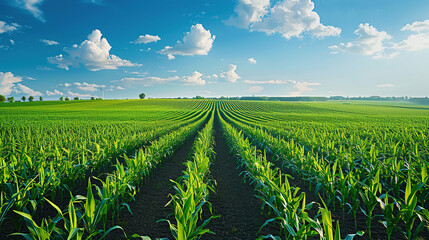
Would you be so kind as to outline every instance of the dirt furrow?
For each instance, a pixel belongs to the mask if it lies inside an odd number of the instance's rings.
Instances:
[[[133,214],[131,215],[128,211],[124,210],[121,212],[119,218],[115,218],[115,224],[123,227],[129,237],[134,234],[151,237],[152,239],[166,237],[172,239],[171,233],[167,222],[161,222],[157,223],[158,220],[166,218],[172,211],[171,206],[165,206],[171,198],[167,195],[174,193],[170,179],[175,180],[182,175],[182,171],[185,170],[185,163],[191,152],[196,135],[192,136],[170,159],[166,159],[163,164],[148,176],[147,183],[140,187],[140,191],[135,197],[135,201],[129,204]],[[123,234],[117,230],[108,235],[107,239],[125,239]]]
[[[228,148],[222,136],[222,132],[218,118],[215,121],[215,148],[216,156],[212,163],[210,170],[212,177],[216,180],[217,184],[215,189],[216,193],[211,193],[209,201],[212,203],[215,215],[220,215],[221,217],[212,220],[208,227],[211,231],[215,232],[215,235],[208,234],[204,235],[203,239],[227,239],[231,240],[236,239],[255,239],[263,233],[267,234],[265,230],[257,235],[258,230],[265,221],[265,217],[260,214],[261,201],[254,196],[253,187],[246,183],[244,183],[241,175],[242,169],[237,169],[237,163],[234,158],[229,152]]]

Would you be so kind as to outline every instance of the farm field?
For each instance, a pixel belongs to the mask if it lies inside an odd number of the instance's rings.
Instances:
[[[429,107],[402,103],[352,102],[275,102],[261,101],[149,99],[145,100],[122,100],[10,103],[0,104],[0,239],[155,239],[160,238],[181,239],[429,239]]]

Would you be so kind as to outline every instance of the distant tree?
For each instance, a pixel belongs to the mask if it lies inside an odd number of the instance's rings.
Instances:
[[[64,97],[60,97],[59,99],[60,101],[64,101]]]
[[[33,96],[30,96],[28,100],[31,102],[35,99],[34,98]]]
[[[26,101],[26,97],[24,96],[20,99],[24,102]]]
[[[79,100],[79,97],[75,97],[74,100]]]
[[[197,96],[194,98],[199,99],[203,99],[205,98],[201,96]]]
[[[69,101],[70,100],[68,96],[67,98],[66,96],[65,101]]]
[[[0,102],[5,102],[6,100],[5,96],[1,95],[0,96]]]
[[[91,100],[96,100],[95,97],[91,97]]]
[[[6,99],[10,102],[14,102],[15,100],[13,96]]]
[[[39,101],[43,101],[43,97],[41,95],[39,98]]]
[[[146,98],[145,97],[145,95],[146,94],[143,93],[139,94],[139,98],[142,99]]]

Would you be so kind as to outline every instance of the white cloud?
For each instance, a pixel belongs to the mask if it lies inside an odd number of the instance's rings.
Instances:
[[[97,29],[88,35],[88,39],[81,43],[79,46],[75,44],[72,48],[65,48],[66,55],[61,54],[54,57],[49,57],[48,60],[50,63],[58,65],[59,68],[69,69],[69,66],[77,66],[80,64],[84,65],[88,70],[93,71],[97,71],[103,69],[116,69],[121,66],[141,66],[140,64],[136,64],[131,62],[127,60],[124,60],[115,55],[109,53],[111,49],[111,47],[106,38],[102,38],[102,33]]]
[[[314,10],[314,3],[310,0],[281,0],[277,2],[271,8],[269,0],[240,0],[237,6],[235,7],[236,17],[231,17],[224,23],[242,28],[250,28],[250,30],[264,32],[269,35],[277,33],[281,34],[284,38],[289,39],[292,37],[301,37],[302,34],[307,33],[311,33],[314,37],[321,38],[329,36],[337,36],[341,34],[341,29],[336,27],[323,25],[320,21],[320,17]]]
[[[255,58],[250,58],[248,59],[249,63],[256,64],[257,60],[256,62]]]
[[[169,70],[166,72],[172,73],[176,73],[178,71],[176,70]]]
[[[220,76],[222,78],[227,79],[225,80],[235,83],[238,79],[242,78],[236,73],[237,66],[233,64],[230,64],[227,71],[221,73]]]
[[[111,92],[115,90],[123,90],[126,88],[119,86],[111,86],[104,91],[106,91]]]
[[[178,41],[174,47],[169,46],[163,47],[165,48],[158,52],[164,55],[167,55],[169,60],[175,59],[174,55],[192,56],[193,55],[207,55],[210,50],[211,50],[213,43],[215,39],[215,35],[212,36],[209,30],[205,30],[201,24],[196,24],[191,27],[190,33],[188,31],[183,40],[183,42]]]
[[[53,91],[48,91],[47,89],[46,94],[48,96],[60,96],[64,95],[64,93],[56,89]]]
[[[4,72],[6,73],[0,72],[0,94],[5,95],[10,95],[14,86],[18,83],[22,81],[22,77],[16,76],[15,76],[10,72]]]
[[[370,56],[373,56],[373,58],[391,58],[397,55],[397,53],[385,54],[386,48],[385,42],[391,39],[391,36],[387,32],[383,31],[379,31],[374,27],[366,23],[364,24],[360,24],[358,28],[354,33],[358,36],[354,41],[346,43],[339,43],[341,44],[328,47],[332,50],[333,55],[339,52],[348,52],[353,53]]]
[[[18,83],[13,87],[13,91],[17,93],[21,93],[33,96],[43,96],[42,92],[36,91],[26,86],[19,83]]]
[[[259,92],[263,91],[264,88],[261,86],[254,86],[249,88],[249,93],[261,93]]]
[[[87,91],[94,92],[98,90],[100,90],[100,88],[104,88],[107,86],[103,85],[91,84],[84,82],[82,83],[76,82],[72,84],[76,86],[77,86],[78,89],[83,91]]]
[[[18,94],[20,93],[37,96],[42,96],[44,95],[40,92],[36,91],[20,83],[22,81],[23,77],[18,76],[14,76],[11,72],[0,72],[0,94],[5,95],[9,95],[13,92]]]
[[[185,85],[204,85],[206,84],[205,80],[202,79],[203,74],[200,73],[196,71],[190,76],[185,76],[183,80],[184,83],[185,81]]]
[[[400,42],[393,45],[393,48],[398,50],[411,51],[417,51],[429,48],[429,20],[424,20],[426,21],[420,22],[417,21],[411,24],[408,24],[401,29],[401,31],[410,31],[415,32],[412,34],[406,39]]]
[[[43,22],[45,21],[44,17],[43,16],[43,12],[39,9],[40,5],[45,1],[43,0],[15,0],[15,4],[20,8],[24,9],[28,11],[36,18]]]
[[[12,45],[15,45],[15,41],[12,39],[9,40]]]
[[[386,84],[380,84],[376,85],[376,87],[385,88],[393,87],[395,85],[388,83],[384,83]]]
[[[52,46],[53,45],[59,45],[59,43],[55,41],[44,39],[39,40],[44,43],[46,45]]]
[[[139,44],[143,43],[146,44],[152,42],[156,42],[162,39],[160,37],[156,35],[157,36],[146,34],[145,35],[141,35],[134,41],[132,41],[132,43]]]
[[[87,98],[92,97],[92,95],[88,94],[84,94],[68,91],[67,90],[67,95],[71,97]]]
[[[13,23],[10,25],[3,21],[0,21],[0,34],[11,31],[13,31],[17,30],[18,26],[19,27],[21,26],[15,23]]]
[[[239,0],[237,4],[234,9],[236,16],[231,16],[228,20],[224,21],[225,24],[234,26],[240,28],[249,28],[249,25],[256,22],[260,22],[262,17],[267,13],[267,9],[270,5],[270,0]]]

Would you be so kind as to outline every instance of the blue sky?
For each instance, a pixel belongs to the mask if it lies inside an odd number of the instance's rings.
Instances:
[[[429,86],[429,1],[423,0],[404,1],[370,0],[233,0],[190,0],[184,1],[162,0],[152,1],[130,0],[123,1],[103,0],[1,0],[0,5],[0,94],[8,96],[41,95],[46,99],[57,99],[62,96],[87,98],[91,96],[102,97],[100,88],[104,89],[105,98],[137,98],[141,91],[150,97],[235,96],[262,95],[269,96],[323,96],[342,95],[361,96],[379,95],[384,96],[427,96]]]

